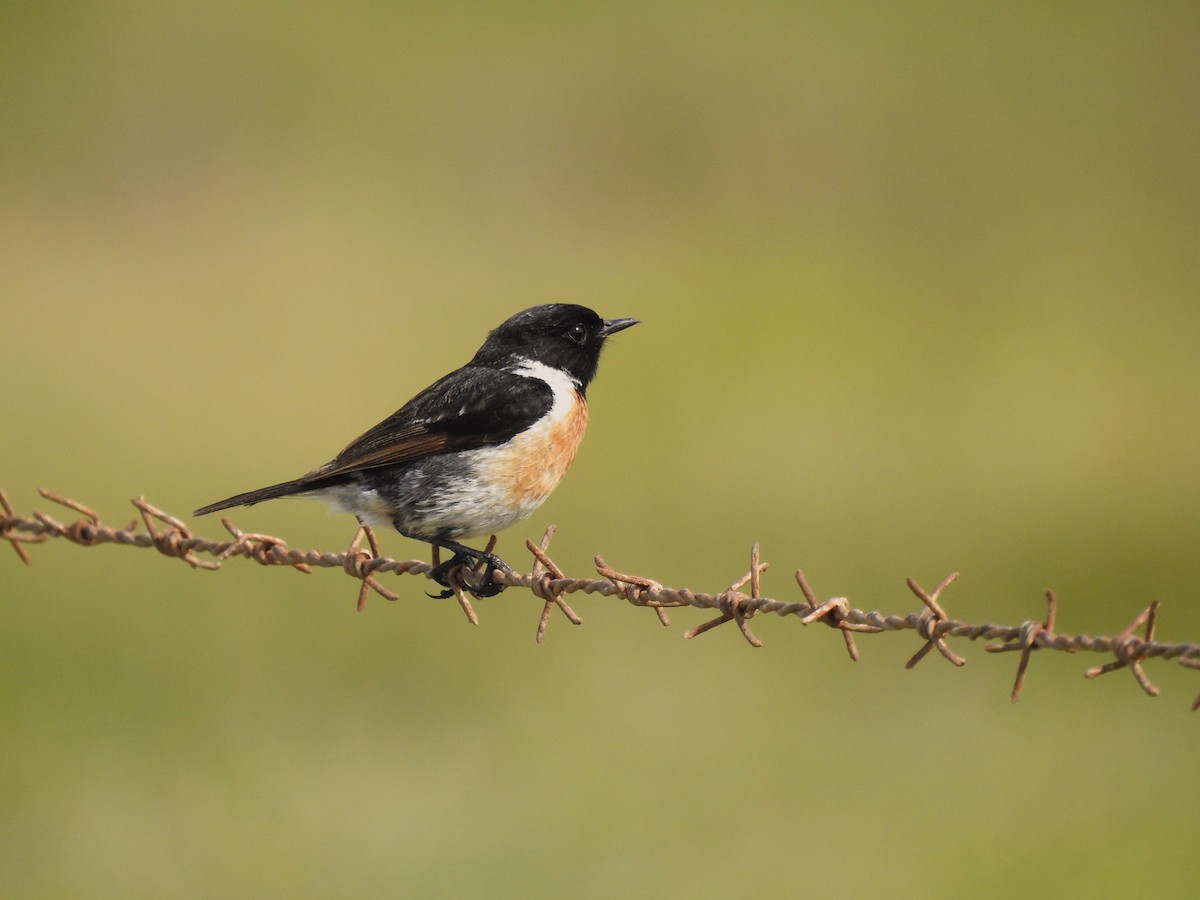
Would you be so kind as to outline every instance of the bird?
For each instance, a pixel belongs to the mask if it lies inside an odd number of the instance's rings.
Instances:
[[[446,590],[434,596],[451,597],[449,574],[456,566],[485,566],[484,577],[471,590],[479,596],[494,596],[505,588],[494,580],[495,571],[512,569],[495,554],[466,546],[460,540],[493,533],[528,518],[550,495],[574,459],[588,422],[587,388],[596,376],[602,348],[609,337],[640,322],[634,318],[603,319],[586,306],[557,303],[534,306],[517,313],[492,330],[470,361],[429,385],[391,415],[351,442],[334,459],[295,479],[241,493],[196,509],[195,516],[283,497],[300,496],[324,500],[337,510],[355,515],[362,526],[389,525],[402,535],[452,552],[454,557],[431,570],[430,576]]]

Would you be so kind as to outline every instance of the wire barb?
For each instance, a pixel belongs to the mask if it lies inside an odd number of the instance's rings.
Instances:
[[[1029,621],[1021,625],[1019,640],[998,644],[986,645],[985,650],[992,653],[1021,651],[1016,677],[1010,697],[1012,703],[1018,702],[1024,686],[1027,671],[1032,652],[1039,648],[1038,641],[1044,637],[1048,641],[1053,641],[1054,637],[1057,608],[1056,595],[1050,590],[1046,591],[1047,615],[1045,622]]]
[[[610,582],[617,590],[618,594],[628,601],[631,605],[649,607],[655,611],[661,624],[665,626],[671,625],[666,609],[689,605],[681,601],[666,601],[658,599],[664,592],[663,586],[654,580],[639,576],[621,573],[609,567],[602,556],[598,555],[593,558],[597,573]]]
[[[846,620],[850,610],[848,599],[842,597],[836,598],[820,603],[808,583],[802,570],[796,569],[795,578],[800,589],[806,600],[810,611],[801,617],[801,623],[806,626],[818,620],[829,626],[838,629],[841,633],[850,658],[854,662],[859,661],[859,653],[852,632],[879,633],[885,629],[872,625],[851,623]]]
[[[0,527],[0,537],[9,542],[15,552],[25,565],[30,565],[29,556],[22,543],[43,543],[48,537],[44,534],[27,535],[19,533],[9,523],[17,521],[12,507],[6,494],[0,488],[0,507],[4,512],[3,523]]]
[[[356,606],[358,612],[364,611],[369,591],[374,590],[389,601],[399,601],[399,596],[382,586],[373,576],[373,561],[383,558],[373,530],[359,517],[359,528],[345,555],[345,570],[350,576],[361,580],[361,585]],[[361,544],[365,537],[371,550],[362,549]]]
[[[311,574],[311,566],[302,562],[289,562],[290,551],[286,542],[279,538],[265,534],[243,532],[234,525],[229,518],[221,518],[222,524],[235,539],[227,545],[225,550],[216,555],[215,559],[219,563],[232,556],[239,555],[256,561],[262,566],[287,565],[305,574]]]
[[[768,568],[757,544],[751,550],[749,572],[716,595],[665,586],[650,578],[624,573],[608,566],[602,556],[595,556],[596,578],[569,579],[547,553],[555,528],[549,527],[539,544],[526,542],[535,562],[528,574],[497,570],[490,574],[497,584],[527,589],[543,602],[535,639],[543,641],[555,606],[574,624],[582,622],[566,602],[566,595],[579,592],[621,599],[634,606],[652,608],[665,626],[667,609],[687,607],[716,611],[719,615],[684,633],[689,639],[732,621],[750,646],[763,646],[747,624],[757,613],[797,617],[804,626],[818,621],[841,632],[852,661],[859,658],[853,635],[915,630],[925,642],[906,664],[910,669],[934,649],[957,667],[966,662],[948,647],[948,638],[986,639],[996,642],[985,647],[991,653],[1019,651],[1021,655],[1011,695],[1014,702],[1021,696],[1033,650],[1110,654],[1113,660],[1085,672],[1088,679],[1127,667],[1147,695],[1156,696],[1159,690],[1146,676],[1143,665],[1148,658],[1174,659],[1187,669],[1200,671],[1200,642],[1159,642],[1154,636],[1161,604],[1153,602],[1115,637],[1061,634],[1056,631],[1057,599],[1052,591],[1046,592],[1047,614],[1044,622],[1028,621],[1019,626],[968,623],[948,618],[940,597],[958,576],[953,572],[930,593],[908,578],[908,589],[923,602],[921,611],[902,616],[854,608],[844,596],[820,602],[801,569],[794,573],[802,600],[781,600],[763,594],[762,575]],[[285,566],[309,574],[313,568],[340,569],[358,581],[358,609],[362,609],[371,590],[394,602],[399,597],[379,582],[381,573],[430,576],[441,562],[435,546],[432,562],[384,558],[372,529],[362,525],[345,553],[291,549],[283,539],[265,534],[241,532],[228,518],[222,521],[231,539],[219,541],[194,536],[183,522],[139,497],[132,501],[140,517],[122,528],[107,527],[93,510],[79,502],[43,489],[41,497],[80,516],[67,525],[40,511],[25,517],[16,515],[7,495],[0,489],[0,539],[9,542],[25,564],[29,564],[28,546],[58,537],[83,547],[110,544],[149,548],[202,569],[216,569],[235,557],[251,559],[264,566]],[[467,596],[489,574],[484,562],[474,566],[459,565],[446,574],[452,591],[472,625],[480,622]],[[491,554],[497,541],[493,534],[485,552]],[[1200,695],[1191,707],[1200,710]]]
[[[214,570],[220,567],[220,562],[199,559],[193,551],[192,536],[186,525],[180,520],[158,509],[146,501],[144,497],[139,497],[131,501],[141,514],[147,530],[156,549],[164,555],[182,559],[193,567]],[[90,512],[71,501],[66,501],[39,489],[43,496],[76,510]],[[161,532],[157,529],[155,522],[167,525],[167,529]]]
[[[910,669],[919,663],[935,646],[943,657],[959,668],[967,662],[949,649],[943,635],[949,630],[944,627],[950,620],[939,604],[938,599],[943,590],[958,579],[959,573],[953,572],[944,579],[933,592],[928,593],[911,578],[906,579],[907,586],[922,601],[926,608],[920,615],[916,628],[919,635],[925,638],[927,642],[907,662],[905,668]]]
[[[730,621],[734,621],[745,639],[752,647],[761,648],[763,644],[748,627],[747,620],[754,615],[757,609],[746,601],[760,601],[760,574],[769,567],[768,563],[760,562],[760,547],[756,542],[751,549],[751,565],[749,573],[733,583],[728,589],[717,596],[717,606],[721,611],[721,615],[698,626],[684,633],[683,637],[688,640]],[[749,582],[751,585],[751,593],[748,597],[739,590]]]
[[[479,625],[479,619],[467,595],[469,588],[462,576],[466,566],[460,565],[450,568],[446,575],[449,588],[471,625]],[[430,575],[441,567],[440,548],[436,545],[432,545],[432,567],[430,571]],[[496,544],[496,538],[493,534],[484,553],[490,553]],[[438,599],[439,595],[427,595]],[[442,597],[448,596],[443,593]]]
[[[1091,679],[1107,673],[1128,667],[1138,683],[1149,697],[1159,696],[1159,689],[1150,682],[1143,669],[1139,650],[1142,645],[1152,642],[1160,603],[1156,600],[1140,613],[1112,642],[1112,651],[1116,657],[1115,661],[1085,671],[1085,677]],[[1145,638],[1139,638],[1132,633],[1145,623]]]
[[[582,625],[582,620],[564,600],[563,591],[555,588],[555,582],[565,580],[563,572],[550,558],[547,554],[548,547],[556,531],[556,526],[552,525],[545,530],[540,546],[527,538],[526,547],[535,558],[531,574],[532,580],[530,587],[534,594],[545,601],[535,636],[535,642],[542,643],[554,608],[558,607],[573,625]]]

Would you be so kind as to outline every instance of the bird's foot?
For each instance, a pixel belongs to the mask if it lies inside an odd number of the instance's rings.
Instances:
[[[443,546],[454,551],[454,556],[449,560],[435,566],[430,574],[431,578],[447,590],[427,595],[437,599],[445,599],[455,595],[451,578],[456,569],[460,571],[475,569],[480,563],[484,563],[484,573],[477,584],[461,585],[477,597],[484,598],[495,596],[502,592],[507,586],[496,581],[494,576],[497,571],[508,573],[513,571],[510,566],[497,556],[489,552],[475,550],[456,543],[446,543],[433,546]]]

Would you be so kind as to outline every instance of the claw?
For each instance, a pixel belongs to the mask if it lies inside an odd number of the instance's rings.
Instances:
[[[480,598],[494,597],[505,590],[507,586],[496,582],[494,576],[498,570],[509,574],[513,571],[510,566],[497,556],[489,552],[479,551],[459,545],[453,545],[454,555],[448,562],[437,564],[430,573],[430,578],[447,589],[435,594],[427,592],[427,596],[436,599],[447,599],[455,594],[449,579],[450,571],[460,567],[473,567],[482,561],[485,565],[485,570],[481,581],[476,585],[468,587],[471,593]]]

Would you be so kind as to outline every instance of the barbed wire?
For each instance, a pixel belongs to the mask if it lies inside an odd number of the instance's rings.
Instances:
[[[595,556],[596,578],[568,578],[547,553],[556,528],[549,526],[540,543],[525,541],[534,561],[529,573],[494,571],[492,579],[507,586],[527,589],[543,602],[535,640],[542,642],[556,607],[574,624],[582,623],[564,597],[579,592],[617,598],[654,611],[662,625],[669,625],[668,609],[689,607],[716,611],[719,615],[683,633],[688,640],[732,621],[751,647],[763,646],[747,623],[759,613],[796,618],[805,626],[819,622],[840,632],[851,660],[860,658],[854,635],[914,630],[923,642],[905,665],[911,669],[934,650],[956,667],[967,662],[948,646],[947,637],[997,641],[984,647],[989,653],[1020,652],[1011,701],[1020,699],[1033,651],[1097,652],[1114,658],[1083,673],[1088,680],[1127,667],[1146,695],[1157,696],[1159,691],[1146,675],[1142,664],[1149,659],[1177,660],[1182,667],[1200,670],[1200,644],[1154,640],[1160,604],[1155,600],[1114,637],[1056,633],[1057,598],[1052,591],[1046,591],[1047,618],[1018,625],[974,624],[949,618],[941,597],[959,575],[953,572],[929,592],[911,578],[905,582],[923,608],[902,616],[853,608],[843,596],[820,601],[800,569],[793,575],[803,599],[791,602],[762,595],[761,576],[768,568],[756,543],[751,550],[749,572],[715,594],[665,587],[655,580],[614,570],[599,556]],[[153,549],[197,568],[214,570],[233,557],[251,559],[265,566],[286,566],[308,574],[314,567],[339,569],[360,582],[357,607],[361,612],[371,591],[393,602],[400,597],[380,583],[379,573],[428,576],[441,563],[435,546],[432,562],[383,557],[371,528],[362,526],[345,553],[292,549],[281,537],[240,531],[227,517],[221,520],[232,539],[212,540],[195,536],[183,521],[153,506],[142,497],[132,500],[145,531],[136,518],[122,529],[103,525],[95,512],[80,502],[39,488],[42,497],[82,516],[68,525],[38,510],[27,517],[16,516],[6,494],[0,489],[0,540],[8,541],[24,563],[31,563],[27,547],[57,537],[81,546],[112,544]],[[449,586],[470,623],[480,622],[469,599],[485,572],[459,565],[448,572]],[[486,549],[491,552],[497,539],[493,535]],[[1200,695],[1190,708],[1200,710]]]

